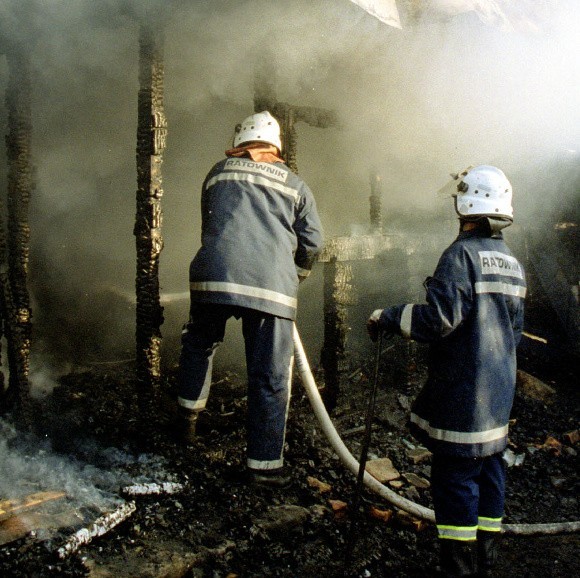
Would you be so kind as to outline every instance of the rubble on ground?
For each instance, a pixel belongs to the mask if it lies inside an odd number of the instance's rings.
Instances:
[[[185,448],[176,443],[172,434],[174,411],[174,376],[169,372],[146,419],[137,419],[139,402],[131,370],[85,373],[67,375],[51,396],[39,402],[37,435],[50,442],[50,451],[91,465],[98,490],[134,504],[134,510],[123,521],[59,558],[56,554],[91,518],[51,529],[30,530],[0,547],[0,574],[8,576],[132,577],[179,576],[210,577],[309,577],[345,575],[345,550],[355,518],[354,548],[347,575],[377,577],[425,577],[436,564],[436,538],[434,526],[398,510],[364,489],[359,511],[354,511],[356,479],[340,462],[321,433],[300,383],[294,385],[287,433],[286,462],[293,476],[291,488],[284,490],[249,487],[244,481],[245,445],[245,379],[243,369],[215,376],[215,385],[195,443]],[[523,360],[524,369],[554,388],[549,403],[518,391],[514,406],[509,449],[522,462],[508,469],[507,523],[535,523],[578,520],[578,394],[573,369],[545,374]],[[369,473],[378,464],[389,466],[385,480],[391,489],[425,506],[432,507],[429,490],[430,452],[416,444],[406,428],[407,398],[413,398],[422,380],[420,375],[412,391],[391,381],[385,368],[378,394],[368,462]],[[563,577],[576,574],[578,535],[529,537],[505,536],[498,575]],[[339,431],[351,432],[344,439],[355,457],[361,454],[369,389],[370,361],[356,375],[356,384],[344,389],[332,417]],[[48,492],[66,492],[66,488],[44,488]],[[16,449],[23,441],[15,438],[11,443]],[[103,514],[93,510],[92,522]]]

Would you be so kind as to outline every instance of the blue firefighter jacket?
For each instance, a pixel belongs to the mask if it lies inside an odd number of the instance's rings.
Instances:
[[[283,163],[256,162],[248,158],[226,158],[215,165],[205,179],[202,190],[202,245],[190,265],[190,289],[192,302],[236,305],[254,309],[292,320],[296,319],[298,279],[307,277],[323,244],[322,229],[313,195],[307,185]]]
[[[433,276],[426,280],[426,304],[417,305],[409,304],[384,309],[378,326],[419,342],[429,342],[427,382],[412,406],[410,424],[413,435],[433,452],[461,457],[483,457],[502,451],[506,448],[509,417],[514,397],[516,374],[516,347],[521,337],[526,288],[524,271],[501,238],[494,238],[477,229],[461,233],[441,257]]]

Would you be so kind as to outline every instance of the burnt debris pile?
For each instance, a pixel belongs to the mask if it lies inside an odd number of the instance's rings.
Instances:
[[[244,477],[245,378],[241,371],[216,374],[214,391],[199,428],[199,440],[186,448],[175,443],[172,428],[174,375],[162,378],[163,390],[147,418],[157,425],[144,453],[140,424],[136,418],[135,379],[133,371],[95,371],[69,375],[36,409],[44,418],[38,432],[41,443],[27,459],[42,460],[38,447],[75,459],[74,477],[111,501],[99,507],[75,504],[84,517],[69,521],[55,533],[68,498],[54,499],[46,517],[54,529],[26,527],[0,548],[0,571],[12,576],[105,576],[123,570],[127,576],[181,575],[314,576],[323,568],[326,576],[342,576],[351,520],[357,518],[357,536],[350,566],[353,575],[390,576],[424,576],[425,568],[434,565],[434,527],[403,513],[365,490],[359,513],[352,511],[356,481],[336,458],[317,425],[300,384],[295,382],[287,435],[287,463],[294,479],[288,490],[258,490],[246,484]],[[543,381],[530,383],[530,373],[521,374],[511,427],[507,523],[540,523],[577,520],[578,422],[569,405],[577,397],[572,369],[563,367],[557,372],[543,374]],[[384,355],[369,457],[369,472],[403,496],[429,507],[430,455],[409,436],[405,426],[409,403],[419,387],[393,379],[392,368],[401,352],[401,343]],[[570,576],[576,562],[577,535],[533,537],[505,537],[501,570],[515,576],[525,576],[530,567],[553,576]],[[355,456],[361,450],[371,366],[369,361],[344,379],[349,394],[339,394],[332,420]],[[77,499],[82,496],[58,477],[49,488],[30,483],[28,494],[44,492],[72,492]],[[23,511],[0,517],[0,535],[7,536],[9,518],[12,530]],[[93,527],[114,514],[125,517],[100,534]],[[422,348],[418,348],[415,382],[422,381]],[[545,552],[553,553],[559,563],[553,567]],[[534,370],[533,362],[522,358],[522,366]],[[27,509],[40,515],[40,504]],[[12,438],[11,449],[16,450],[20,442]]]

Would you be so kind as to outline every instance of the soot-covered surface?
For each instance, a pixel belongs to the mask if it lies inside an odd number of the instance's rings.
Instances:
[[[39,448],[75,462],[74,476],[84,476],[104,494],[122,495],[121,487],[134,482],[177,482],[184,485],[180,493],[135,496],[136,511],[122,523],[61,561],[54,552],[76,528],[42,533],[34,532],[0,548],[0,574],[4,576],[94,576],[313,577],[324,576],[407,577],[430,576],[436,563],[436,538],[433,526],[416,524],[404,517],[385,513],[394,508],[365,489],[358,516],[352,510],[356,484],[355,476],[346,470],[322,435],[301,384],[295,381],[287,434],[286,462],[294,479],[288,490],[258,490],[244,483],[245,387],[244,371],[215,374],[212,394],[197,443],[185,448],[174,442],[174,374],[167,375],[156,399],[139,419],[139,401],[131,367],[111,365],[65,376],[51,396],[38,403],[38,446],[24,446],[21,435],[14,436],[7,447],[29,457]],[[524,463],[510,468],[506,522],[515,524],[580,520],[577,489],[578,449],[565,434],[578,428],[576,362],[563,358],[552,364],[530,350],[520,359],[520,366],[557,389],[556,397],[549,405],[518,393],[514,407],[510,449]],[[399,341],[392,350],[384,354],[369,459],[389,457],[400,474],[398,493],[431,508],[429,490],[411,482],[411,472],[428,481],[430,458],[415,463],[410,453],[416,443],[404,427],[409,403],[423,380],[422,348],[413,351],[414,364],[408,374],[409,350]],[[578,536],[572,535],[534,537],[504,536],[497,576],[539,576],[566,577],[578,574]],[[355,457],[360,455],[373,359],[353,360],[353,371],[331,416]],[[354,548],[346,571],[345,557],[350,536],[354,536]]]

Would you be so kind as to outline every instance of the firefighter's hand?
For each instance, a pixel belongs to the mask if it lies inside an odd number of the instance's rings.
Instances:
[[[375,343],[378,339],[380,331],[379,322],[383,309],[378,309],[373,311],[366,324],[367,331],[371,340]]]

